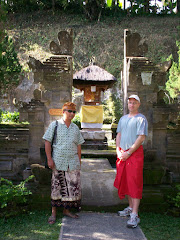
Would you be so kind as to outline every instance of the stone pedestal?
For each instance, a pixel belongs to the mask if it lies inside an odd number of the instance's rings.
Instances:
[[[82,149],[91,149],[100,150],[104,150],[108,149],[107,138],[105,136],[105,131],[104,131],[100,129],[85,129],[81,130],[82,135],[86,143],[82,144]]]

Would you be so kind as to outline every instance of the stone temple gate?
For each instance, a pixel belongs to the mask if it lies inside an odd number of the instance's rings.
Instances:
[[[173,157],[173,151],[169,160],[167,156],[168,144],[168,132],[167,127],[169,122],[173,121],[178,118],[179,106],[175,105],[167,105],[164,101],[164,91],[160,90],[165,86],[166,80],[166,73],[171,66],[171,60],[160,65],[156,65],[148,59],[144,57],[145,53],[149,50],[147,44],[143,41],[138,33],[132,33],[126,29],[124,32],[124,64],[122,84],[123,98],[123,105],[124,113],[127,113],[127,98],[132,94],[136,94],[140,97],[141,101],[140,111],[147,117],[148,123],[148,136],[144,145],[145,153],[144,180],[144,184],[160,184],[180,181],[180,158],[177,162],[178,155],[178,150],[173,147],[177,155]],[[179,141],[178,134],[177,137],[175,145]]]
[[[31,93],[31,97],[29,101],[25,103],[26,88],[21,92],[21,96],[17,95],[16,105],[20,113],[20,121],[28,121],[30,124],[24,128],[14,129],[0,129],[0,176],[11,179],[22,180],[23,171],[32,164],[42,164],[44,160],[40,151],[44,144],[42,137],[45,130],[51,121],[58,119],[62,114],[61,109],[64,103],[72,100],[73,72],[73,62],[72,58],[73,46],[73,33],[71,29],[66,31],[61,31],[58,35],[58,44],[53,41],[50,44],[51,57],[42,63],[40,61],[30,57],[29,65],[32,70],[31,75],[31,85],[27,88]],[[172,132],[168,132],[167,127],[168,123],[177,119],[177,112],[179,112],[179,106],[173,105],[174,106],[166,105],[163,99],[164,94],[160,87],[165,85],[166,79],[166,73],[171,66],[171,62],[167,62],[162,65],[156,65],[144,56],[148,49],[147,44],[142,41],[139,34],[125,30],[124,39],[124,65],[122,77],[122,85],[124,108],[124,113],[127,113],[127,99],[130,94],[138,94],[141,100],[141,106],[140,111],[147,117],[149,125],[149,135],[144,145],[145,153],[144,180],[144,184],[155,185],[167,184],[180,181],[180,150],[176,147],[179,143],[180,129],[178,123],[176,130]],[[23,82],[15,91],[22,90]]]

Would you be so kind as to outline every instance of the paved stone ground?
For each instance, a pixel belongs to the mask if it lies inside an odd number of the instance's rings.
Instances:
[[[127,200],[120,200],[118,196],[117,189],[113,187],[113,185],[116,173],[115,169],[112,168],[108,160],[106,159],[102,159],[98,158],[96,159],[92,158],[94,159],[82,159],[81,174],[82,196],[82,205],[101,206],[111,206],[127,202]]]
[[[97,213],[81,212],[79,219],[71,219],[67,217],[63,218],[59,240],[147,240],[144,235],[140,228],[140,227],[133,229],[126,227],[126,223],[128,218],[122,218],[118,216],[114,213]]]
[[[139,226],[135,229],[130,229],[126,227],[126,223],[129,218],[122,218],[116,215],[118,213],[101,213],[83,212],[79,212],[80,218],[78,219],[72,219],[67,217],[63,217],[61,230],[59,240],[144,240],[146,239],[144,235]],[[112,168],[107,159],[96,159],[82,159],[81,175],[82,195],[82,205],[87,206],[93,206],[104,207],[105,211],[107,206],[119,205],[127,203],[127,199],[120,201],[117,193],[117,189],[114,188],[113,185],[116,173],[115,169]]]

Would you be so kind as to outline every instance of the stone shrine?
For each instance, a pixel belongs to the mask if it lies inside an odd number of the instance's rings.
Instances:
[[[117,80],[115,77],[103,69],[96,65],[91,64],[91,65],[77,72],[73,76],[73,86],[80,90],[84,92],[84,103],[81,107],[81,128],[82,128],[81,132],[86,142],[82,146],[82,148],[89,149],[108,149],[107,141],[104,130],[102,130],[103,122],[103,106],[101,105],[102,93],[113,85]]]

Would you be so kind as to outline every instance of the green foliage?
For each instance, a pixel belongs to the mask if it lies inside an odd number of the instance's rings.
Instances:
[[[13,86],[17,86],[19,82],[19,74],[21,71],[21,67],[18,60],[16,51],[15,50],[13,40],[11,39],[6,35],[3,40],[0,44],[0,90],[6,92],[4,91],[9,91]]]
[[[118,11],[118,7],[122,9],[122,1],[117,0],[67,0],[26,0],[12,0],[8,1],[4,0],[0,0],[1,4],[5,5],[7,11],[15,13],[20,12],[31,12],[39,10],[47,10],[52,9],[53,11],[57,10],[62,9],[71,13],[83,13],[90,20],[100,20],[100,15],[107,14],[106,8],[111,16],[117,13],[121,15],[123,11]],[[129,0],[131,3],[131,7],[126,1],[126,8],[127,9],[123,10],[125,14],[138,15],[162,14],[164,15],[170,14],[174,14],[173,10],[176,8],[177,0],[173,2],[167,0],[163,1],[164,8],[159,9],[158,1],[152,4],[151,1],[143,0]],[[111,12],[110,14],[109,9]]]
[[[26,183],[35,176],[31,175],[24,181],[20,182],[20,184],[16,185],[13,184],[12,181],[2,178],[0,180],[0,206],[1,208],[5,208],[9,206],[17,207],[19,205],[23,204],[27,202],[27,196],[28,196],[33,193],[30,192],[25,186],[25,182]]]
[[[2,111],[0,114],[1,114],[0,121],[1,123],[1,121],[4,122],[8,122],[15,123],[19,122],[19,112],[15,112],[14,110],[14,112]]]
[[[171,206],[172,208],[172,206],[178,208],[180,211],[180,184],[176,184],[178,185],[175,185],[171,194],[171,195],[168,196],[168,200]]]
[[[177,41],[177,45],[179,49],[178,51],[178,55],[179,57],[178,62],[173,62],[172,67],[170,69],[169,74],[169,78],[166,84],[166,89],[169,93],[172,99],[176,98],[180,93],[180,42]]]
[[[72,122],[76,124],[80,129],[81,127],[80,115],[78,112],[73,119]]]
[[[178,208],[180,208],[180,184],[176,186],[177,191],[177,195],[172,199],[174,203],[174,205]]]
[[[4,30],[6,17],[6,13],[5,10],[4,10],[2,5],[0,5],[0,55],[1,53],[1,44],[2,40],[4,37]]]
[[[0,7],[0,92],[8,92],[12,87],[17,85],[19,81],[19,74],[21,71],[21,67],[19,63],[19,61],[17,57],[17,54],[14,48],[14,44],[12,40],[8,36],[5,32],[5,29],[6,12],[4,9],[4,3],[2,8],[2,4]]]
[[[112,0],[107,0],[107,6],[110,7],[112,6]]]
[[[2,114],[3,112],[0,108],[0,124],[2,121]]]
[[[122,103],[120,99],[116,96],[114,95],[116,94],[111,94],[107,100],[103,102],[104,115],[104,119],[103,123],[105,124],[118,123],[119,120],[122,115]]]

